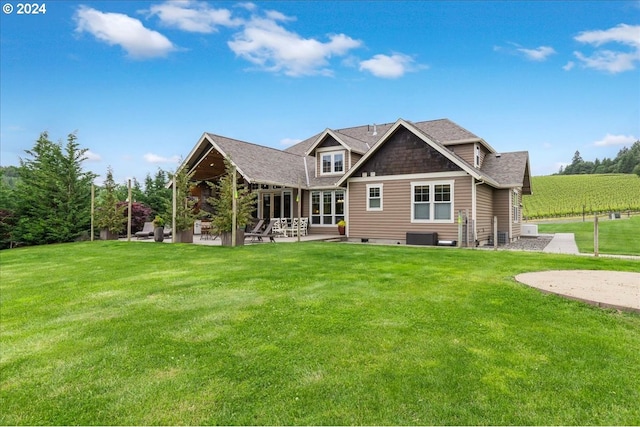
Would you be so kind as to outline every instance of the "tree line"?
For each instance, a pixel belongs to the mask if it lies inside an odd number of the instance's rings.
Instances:
[[[80,147],[75,134],[68,134],[66,143],[51,141],[47,132],[42,132],[31,150],[25,150],[25,157],[20,159],[19,166],[0,167],[0,250],[17,244],[32,245],[67,242],[89,238],[91,215],[91,186],[98,175],[83,169],[87,149]],[[134,178],[132,184],[132,232],[139,231],[145,222],[157,215],[169,217],[171,210],[172,190],[165,186],[172,176],[167,172],[159,168],[154,177],[147,173],[143,186]],[[97,188],[95,196],[97,226],[117,230],[119,220],[123,231],[128,213],[128,185],[114,183],[110,167],[103,186]],[[112,205],[116,208],[116,218],[106,209]]]
[[[606,158],[600,161],[597,157],[595,161],[585,161],[581,156],[579,151],[575,152],[572,163],[564,167],[561,167],[557,175],[597,174],[609,174],[613,173],[628,174],[636,174],[640,177],[640,139],[629,148],[625,147],[620,150],[614,159]]]

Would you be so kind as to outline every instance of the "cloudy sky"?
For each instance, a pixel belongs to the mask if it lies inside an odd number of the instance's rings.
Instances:
[[[498,151],[529,150],[533,175],[552,174],[578,150],[586,160],[613,156],[640,137],[640,1],[457,2],[347,1],[220,2],[188,1],[49,1],[28,9],[14,1],[2,1],[0,56],[0,164],[15,165],[44,130],[55,140],[65,140],[68,133],[77,132],[79,144],[90,150],[84,167],[103,176],[109,164],[119,183],[132,176],[141,181],[159,168],[172,171],[205,131],[280,149],[325,130],[406,119],[412,121],[448,118],[486,140]]]

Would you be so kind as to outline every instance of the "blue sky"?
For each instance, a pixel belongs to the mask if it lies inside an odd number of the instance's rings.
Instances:
[[[18,1],[2,1],[0,56],[0,164],[14,165],[45,129],[53,140],[66,140],[66,134],[77,130],[79,144],[90,150],[85,168],[101,175],[100,184],[110,164],[119,183],[133,176],[142,182],[146,174],[160,168],[173,171],[205,131],[280,149],[325,130],[393,121],[401,118],[412,121],[448,118],[478,135],[499,151],[529,150],[533,175],[552,174],[578,150],[586,160],[613,156],[640,137],[640,1],[441,2],[363,1],[206,2],[192,1],[43,1],[47,13],[18,15]]]

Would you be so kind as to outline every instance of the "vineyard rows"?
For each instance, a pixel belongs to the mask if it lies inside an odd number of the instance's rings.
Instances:
[[[532,195],[523,197],[523,215],[530,219],[579,215],[617,211],[640,211],[640,176],[633,174],[608,174],[606,175],[566,175],[538,176],[532,178]]]

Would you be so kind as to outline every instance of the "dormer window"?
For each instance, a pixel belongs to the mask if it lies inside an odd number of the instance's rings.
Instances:
[[[474,167],[479,168],[480,166],[480,149],[479,145],[476,144],[475,147]]]
[[[321,154],[321,174],[333,174],[344,173],[344,152],[325,152]]]

